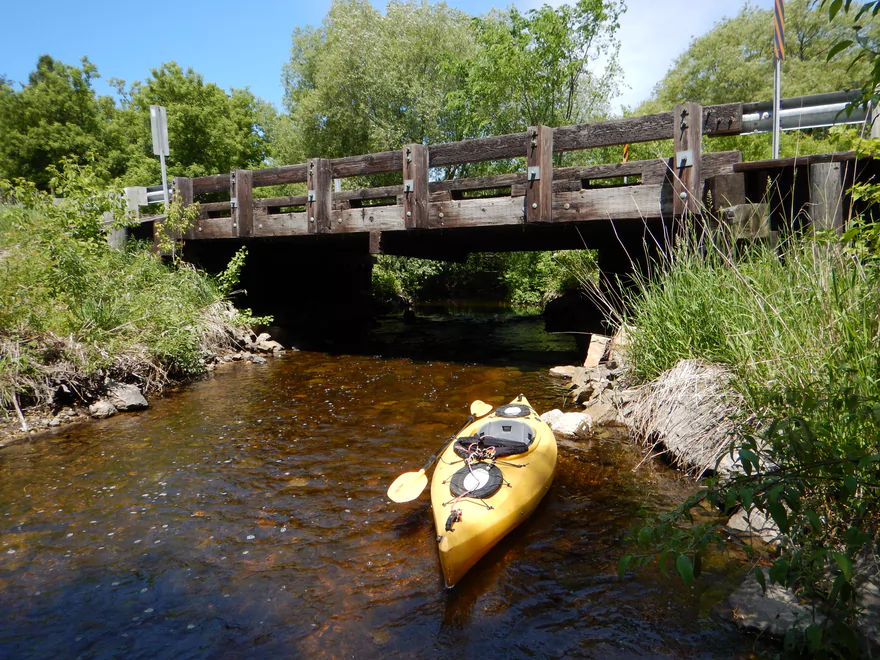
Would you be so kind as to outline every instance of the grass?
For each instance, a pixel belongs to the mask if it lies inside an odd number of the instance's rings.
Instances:
[[[213,349],[233,342],[230,329],[242,326],[242,320],[224,299],[224,284],[183,263],[166,264],[144,244],[130,243],[125,250],[113,250],[104,242],[100,221],[102,210],[95,193],[61,204],[32,189],[6,187],[6,204],[0,204],[0,405],[9,411],[17,405],[38,405],[53,402],[59,394],[88,399],[108,377],[138,382],[147,390],[161,389],[169,378],[192,375],[205,370],[205,360]]]
[[[755,246],[734,260],[715,246],[684,240],[650,278],[639,278],[627,301],[631,313],[620,319],[632,326],[631,356],[636,380],[648,382],[685,360],[704,360],[721,365],[732,374],[731,385],[741,394],[744,408],[736,420],[741,441],[737,447],[743,472],[704,481],[702,490],[676,510],[649,523],[637,533],[640,554],[624,556],[620,565],[673,562],[687,583],[693,579],[705,548],[735,543],[723,527],[733,508],[758,509],[774,521],[787,540],[776,557],[756,557],[756,561],[771,565],[768,579],[810,597],[827,619],[786,636],[786,650],[793,653],[823,653],[830,657],[856,657],[859,652],[853,627],[858,615],[859,568],[877,561],[880,520],[880,333],[880,267],[876,258],[877,228],[855,224],[841,237],[830,235],[794,237],[777,251]],[[694,525],[695,515],[708,501],[717,508],[718,520]]]

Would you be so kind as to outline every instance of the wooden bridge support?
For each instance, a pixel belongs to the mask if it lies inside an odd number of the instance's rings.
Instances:
[[[296,339],[299,345],[329,341],[345,341],[364,336],[369,329],[371,320],[371,273],[373,257],[369,254],[367,240],[340,240],[329,239],[294,243],[284,242],[252,241],[247,242],[248,255],[238,288],[243,292],[233,297],[236,306],[250,309],[258,316],[269,315],[273,317],[274,334],[288,341]],[[243,242],[238,241],[194,241],[186,243],[184,258],[212,273],[221,272]]]

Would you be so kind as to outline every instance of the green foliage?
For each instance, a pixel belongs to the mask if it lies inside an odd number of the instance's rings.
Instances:
[[[449,104],[465,122],[462,134],[471,137],[515,132],[536,124],[557,126],[597,119],[608,113],[608,100],[615,93],[620,72],[616,60],[618,46],[615,37],[623,7],[622,2],[601,0],[579,0],[572,5],[563,4],[555,8],[547,5],[523,13],[513,6],[505,10],[495,10],[486,16],[474,19],[477,48],[458,63],[458,73],[464,83],[448,97]],[[603,60],[607,62],[602,70],[594,72],[590,67]]]
[[[380,297],[399,295],[410,301],[442,300],[456,297],[500,299],[521,306],[541,306],[560,293],[580,288],[585,281],[594,279],[597,271],[594,253],[583,250],[553,253],[547,252],[493,253],[471,254],[464,263],[455,263],[381,255],[373,269],[373,294]]]
[[[389,2],[384,15],[365,0],[335,0],[321,27],[294,30],[290,62],[284,67],[285,103],[290,115],[280,129],[278,156],[286,162],[301,162],[312,156],[330,157],[395,149],[406,143],[438,143],[522,130],[532,124],[556,125],[596,118],[606,112],[618,78],[615,34],[623,4],[615,0],[581,0],[572,5],[546,6],[523,13],[513,7],[475,19],[444,4]],[[508,171],[517,164],[503,163],[493,169],[489,165],[468,166],[467,172]],[[601,73],[594,73],[591,67],[600,59],[608,62]],[[464,172],[462,167],[445,168],[443,177]]]
[[[171,255],[172,260],[178,260],[177,248],[180,237],[194,225],[200,214],[199,204],[184,205],[180,192],[175,191],[171,198],[164,219],[155,221],[155,233],[158,237],[158,250],[162,253]]]
[[[827,8],[829,21],[852,19],[852,29],[850,34],[840,36],[827,55],[827,60],[848,63],[851,68],[865,72],[859,80],[861,92],[861,97],[856,104],[870,104],[875,108],[880,100],[880,45],[876,28],[880,6],[880,0],[872,0],[857,2],[853,8],[853,0],[821,0],[820,7]]]
[[[16,91],[8,81],[0,84],[0,179],[24,178],[47,190],[51,176],[48,168],[71,156],[82,165],[89,156],[106,155],[119,149],[120,142],[110,126],[115,109],[110,97],[97,97],[92,87],[92,80],[99,77],[96,67],[84,57],[80,68],[64,64],[44,54],[39,60],[27,83]],[[102,177],[118,175],[121,171],[108,162],[101,172]]]
[[[738,425],[744,442],[737,447],[742,473],[707,480],[699,492],[673,512],[651,521],[634,535],[639,551],[621,560],[621,570],[657,561],[662,571],[670,560],[687,583],[692,579],[688,568],[711,548],[723,548],[731,539],[722,529],[733,508],[764,512],[787,538],[765,581],[791,587],[814,602],[828,623],[789,633],[788,650],[846,657],[858,656],[851,627],[856,614],[854,565],[877,548],[880,517],[880,376],[880,268],[875,260],[859,260],[865,249],[859,235],[866,231],[873,242],[876,229],[853,225],[843,239],[832,236],[798,239],[785,246],[784,255],[758,247],[735,262],[720,252],[682,245],[656,280],[640,282],[638,294],[631,300],[632,358],[639,379],[650,379],[684,359],[703,359],[728,365],[733,374],[733,383],[748,404]],[[706,504],[719,515],[706,520]]]
[[[133,83],[123,97],[122,107],[117,114],[117,120],[125,126],[132,151],[127,155],[125,182],[129,185],[151,185],[160,179],[159,160],[153,155],[149,109],[151,105],[162,105],[167,108],[170,155],[167,159],[168,175],[194,177],[231,171],[235,168],[258,168],[267,160],[276,119],[274,107],[246,90],[233,89],[228,93],[213,83],[206,83],[202,75],[189,68],[185,71],[173,61],[151,70],[151,76],[143,81]]]
[[[692,101],[705,105],[721,103],[770,100],[773,96],[773,10],[746,5],[736,17],[719,21],[711,31],[694,39],[663,79],[655,87],[651,98],[635,110],[633,115],[669,111],[677,104]],[[782,89],[784,97],[790,97],[858,88],[871,68],[866,61],[850,65],[859,48],[851,43],[829,62],[827,57],[834,47],[853,33],[854,18],[838,15],[831,23],[816,2],[809,0],[790,0],[786,4],[786,56],[782,69]],[[782,157],[827,152],[834,150],[826,128],[785,132],[781,135],[780,152]],[[766,159],[771,157],[771,135],[765,134],[717,138],[704,141],[704,149],[710,151],[741,150],[745,161]],[[631,145],[631,159],[667,157],[671,147],[654,143]],[[872,17],[861,25],[873,43],[880,34],[880,19]]]
[[[458,81],[447,65],[473,50],[474,44],[468,15],[442,4],[389,2],[383,14],[365,0],[336,0],[331,6],[321,28],[294,29],[290,62],[284,66],[285,104],[290,114],[280,140],[279,155],[286,162],[302,162],[312,156],[331,157],[397,149],[404,143],[441,142],[460,138],[455,127],[456,120],[445,108],[445,98],[457,88]]]
[[[97,97],[91,82],[100,76],[95,66],[83,57],[81,68],[66,65],[46,55],[41,57],[27,84],[15,90],[9,81],[0,80],[0,178],[29,180],[44,190],[52,184],[50,167],[64,161],[91,165],[95,177],[104,183],[120,177],[126,185],[152,185],[160,179],[159,161],[152,153],[149,107],[152,103],[168,107],[170,154],[167,167],[171,176],[198,176],[248,167],[259,167],[267,161],[276,119],[274,107],[245,90],[231,90],[229,94],[190,69],[183,71],[174,61],[151,71],[151,77],[126,89],[124,81],[111,81],[123,97],[119,108],[110,96]]]
[[[123,207],[121,195],[95,189],[96,175],[88,168],[69,163],[52,178],[57,190],[69,196],[58,200],[37,189],[32,183],[0,181],[0,402],[7,406],[14,398],[29,397],[36,402],[49,394],[37,390],[53,374],[66,380],[89,379],[91,374],[114,369],[121,356],[135,364],[151,364],[151,372],[188,374],[202,371],[206,337],[222,334],[225,324],[235,322],[220,304],[225,293],[205,275],[180,262],[168,266],[149,251],[149,245],[132,245],[126,250],[112,250],[104,240],[103,213]]]

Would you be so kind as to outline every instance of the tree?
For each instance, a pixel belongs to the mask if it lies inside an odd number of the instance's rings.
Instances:
[[[474,48],[469,16],[442,4],[390,2],[383,15],[366,0],[335,0],[320,28],[308,27],[294,30],[290,61],[284,65],[285,105],[289,112],[279,153],[285,162],[301,162],[312,156],[332,157],[395,149],[408,142],[441,142],[456,137],[456,121],[448,113],[444,99],[459,85],[450,63],[468,55]]]
[[[676,104],[691,101],[707,105],[716,103],[761,101],[773,98],[773,11],[756,8],[746,5],[735,18],[721,20],[709,33],[695,39],[655,88],[651,98],[636,109],[635,114],[646,114],[671,110]],[[853,32],[853,18],[840,15],[830,22],[815,0],[790,0],[786,5],[786,56],[782,68],[782,95],[789,97],[858,88],[869,67],[863,62],[850,66],[851,60],[843,57],[828,62],[828,57],[837,42]],[[782,133],[781,155],[817,153],[836,150],[824,129]],[[770,135],[708,139],[703,146],[709,150],[741,150],[745,160],[758,160],[771,157]],[[631,154],[632,158],[649,158],[657,155],[656,144],[636,145]],[[880,21],[872,20],[864,29],[872,35],[880,35]],[[843,49],[853,56],[857,48],[851,44]]]
[[[36,70],[30,74],[28,83],[19,90],[14,90],[9,80],[0,81],[0,178],[26,178],[44,189],[48,187],[51,176],[47,171],[48,166],[59,162],[66,156],[75,155],[81,165],[91,158],[99,159],[118,149],[108,128],[115,109],[111,97],[96,97],[91,81],[100,76],[96,67],[84,56],[81,68],[67,65],[47,55],[39,57]],[[114,176],[122,173],[118,166],[102,162],[100,168],[105,176]]]
[[[124,99],[120,119],[133,146],[125,178],[127,183],[144,185],[158,182],[160,175],[158,159],[153,155],[149,109],[151,105],[162,105],[167,108],[170,154],[167,160],[169,173],[173,176],[200,176],[232,171],[237,168],[255,168],[267,161],[276,114],[273,106],[252,94],[248,89],[233,89],[228,93],[213,83],[206,83],[202,75],[189,68],[185,71],[174,61],[152,70],[150,79],[132,84]]]
[[[579,0],[573,5],[564,4],[556,8],[547,5],[523,13],[513,7],[474,19],[478,46],[471,58],[463,62],[462,78],[467,83],[452,95],[452,106],[466,108],[467,132],[471,137],[520,131],[531,125],[541,124],[557,126],[597,119],[607,114],[610,97],[615,93],[619,71],[616,58],[618,47],[615,37],[624,3],[613,0]],[[607,62],[602,70],[594,71],[589,68],[601,59]]]
[[[666,75],[655,87],[652,100],[641,107],[653,111],[668,110],[678,103],[692,101],[705,105],[718,103],[759,101],[771,99],[773,94],[773,11],[747,6],[735,18],[722,20],[708,33],[695,39]],[[852,32],[854,24],[851,18],[841,15],[829,22],[814,0],[790,0],[786,5],[786,55],[782,69],[784,95],[796,96],[849,89],[860,86],[867,71],[866,65],[851,66],[843,59],[827,62],[827,57],[836,43]],[[873,35],[880,35],[880,22],[874,21],[865,28]],[[848,52],[855,53],[849,45]]]

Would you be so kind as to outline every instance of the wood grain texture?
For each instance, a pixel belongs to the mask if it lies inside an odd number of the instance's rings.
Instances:
[[[554,129],[554,151],[569,151],[673,138],[673,120],[671,111],[651,115],[561,127]]]
[[[309,160],[308,165],[307,182],[309,198],[306,205],[306,211],[309,222],[309,232],[314,233],[330,233],[331,229],[332,199],[332,173],[329,159],[315,158]]]
[[[687,151],[691,153],[691,163],[685,164],[674,160],[673,197],[673,214],[677,216],[687,213],[699,214],[701,209],[700,185],[701,181],[702,107],[695,103],[687,103],[676,106],[674,113],[676,124],[674,139],[674,153],[677,155]]]
[[[526,222],[552,222],[553,166],[553,129],[542,125],[529,127],[528,134],[526,164],[527,168],[538,167],[540,172],[536,177],[529,177],[527,172],[526,192],[525,197],[525,216]]]
[[[404,147],[402,156],[403,164],[402,174],[405,183],[402,195],[404,220],[407,229],[418,229],[427,227],[429,186],[428,181],[429,170],[428,165],[429,154],[426,146],[422,144],[409,144]],[[406,181],[412,181],[412,189],[408,190],[406,186]]]
[[[252,181],[253,172],[249,170],[236,170],[230,174],[230,189],[231,199],[236,201],[235,205],[230,204],[233,226],[239,237],[249,237],[253,235],[253,215],[254,209],[253,204]]]

